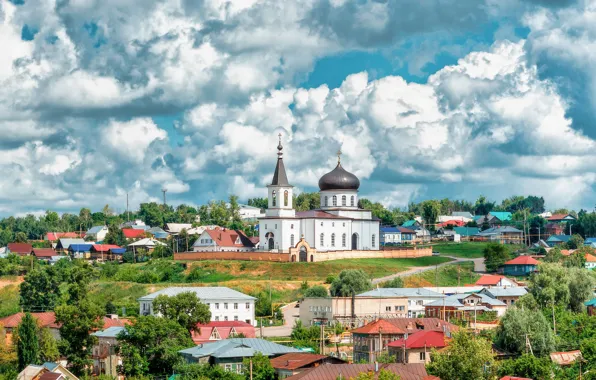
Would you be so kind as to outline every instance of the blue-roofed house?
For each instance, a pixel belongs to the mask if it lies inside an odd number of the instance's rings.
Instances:
[[[82,258],[87,259],[91,257],[90,252],[93,246],[93,244],[89,243],[83,243],[85,244],[77,243],[75,244],[70,244],[68,250],[68,251],[73,258]]]
[[[453,230],[462,237],[464,237],[468,238],[472,236],[477,235],[480,231],[481,230],[477,227],[467,227],[463,226],[465,227],[454,227]]]
[[[169,237],[169,233],[159,227],[152,227],[146,230],[146,231],[151,234],[152,234],[155,239],[166,239]]]
[[[584,245],[587,246],[594,248],[596,248],[596,237],[589,237],[584,240]]]
[[[242,373],[242,362],[244,358],[253,357],[256,353],[260,353],[270,358],[274,358],[289,353],[297,353],[302,351],[292,347],[285,346],[265,340],[256,338],[233,338],[210,343],[206,343],[190,348],[179,351],[183,358],[189,363],[195,363],[217,365],[222,366],[226,371],[230,371],[236,373]]]
[[[85,237],[91,237],[95,241],[103,241],[108,232],[108,227],[104,225],[105,226],[94,226],[88,230],[85,234]]]
[[[546,243],[551,247],[554,247],[570,241],[571,237],[571,235],[552,235],[547,239]]]
[[[410,243],[415,239],[416,235],[416,231],[403,227],[381,227],[380,230],[381,235],[380,240],[382,246],[388,244],[393,245],[397,244]]]

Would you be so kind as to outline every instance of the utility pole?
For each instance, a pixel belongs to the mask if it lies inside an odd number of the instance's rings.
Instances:
[[[126,194],[126,203],[127,217],[129,223],[130,221],[130,217],[129,204],[129,200],[128,191]]]
[[[166,202],[166,194],[167,190],[164,186],[164,188],[161,189],[163,190],[161,190],[163,194],[163,201],[164,207],[167,203]]]
[[[525,334],[526,346],[526,354],[528,353],[528,349],[533,356],[533,352],[530,340],[528,334]]]
[[[552,306],[552,310],[553,326],[553,330],[555,337],[556,335],[556,326],[555,313],[554,302],[554,298],[551,304]]]
[[[460,272],[461,266],[459,263],[457,269],[458,267],[457,275],[458,273],[458,287],[460,287]]]

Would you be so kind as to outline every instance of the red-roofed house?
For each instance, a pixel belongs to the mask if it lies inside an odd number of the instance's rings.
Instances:
[[[593,254],[586,253],[585,256],[586,261],[585,264],[585,268],[590,270],[596,268],[596,256],[592,255]]]
[[[33,248],[31,244],[25,243],[8,243],[7,246],[9,252],[15,254],[22,256],[30,255],[33,251]]]
[[[57,253],[51,248],[33,248],[33,253],[38,260],[44,260],[48,261],[50,260],[52,256],[57,256]]]
[[[549,222],[559,223],[565,221],[573,221],[577,219],[572,215],[570,214],[554,214],[546,219]]]
[[[54,312],[40,312],[38,313],[31,313],[32,316],[37,319],[39,326],[44,328],[47,327],[55,338],[58,339],[60,335],[58,330],[60,326],[56,323],[55,318]],[[26,313],[20,312],[0,319],[0,325],[5,329],[6,344],[9,345],[12,343],[12,338],[14,329],[18,326],[22,319],[25,314]]]
[[[371,363],[375,361],[378,353],[386,350],[388,344],[393,341],[402,338],[407,332],[384,319],[379,319],[368,324],[351,331],[353,338],[353,358],[354,362],[367,362]],[[382,347],[379,347],[380,342],[382,342]]]
[[[115,250],[118,252],[122,250],[121,246],[110,244],[93,244],[91,248],[91,258],[95,260],[113,260],[121,257],[113,254],[115,253],[111,250]]]
[[[45,241],[46,240],[53,242],[63,238],[75,238],[84,237],[84,234],[79,234],[75,232],[48,232],[45,237]]]
[[[516,276],[525,276],[535,272],[538,264],[537,260],[529,256],[519,256],[514,259],[508,261],[503,264],[503,272],[505,275]]]
[[[104,316],[103,319],[103,327],[102,329],[104,330],[111,327],[124,327],[131,324],[131,320],[124,318],[120,319],[117,315],[113,315],[111,316]]]
[[[430,331],[419,331],[409,335],[401,339],[396,340],[388,344],[389,354],[396,357],[398,363],[425,363],[430,362],[430,351],[433,349],[442,349],[448,345],[449,338],[445,336],[445,333],[441,331]]]
[[[442,222],[437,224],[437,228],[443,228],[449,226],[457,227],[461,227],[465,225],[467,223],[461,220],[448,220],[444,222]]]
[[[344,364],[345,362],[340,359],[325,355],[306,353],[288,353],[275,358],[271,359],[271,364],[276,371],[280,380],[295,375],[311,368],[314,368],[324,364]]]
[[[480,279],[475,283],[476,286],[491,287],[514,287],[518,286],[516,282],[504,276],[500,275],[482,275]]]
[[[255,245],[242,231],[216,227],[215,229],[205,230],[193,244],[193,252],[211,252],[216,251],[241,252],[254,251]]]
[[[122,231],[124,235],[127,239],[139,239],[145,237],[146,233],[146,231],[142,229],[124,228]]]
[[[193,332],[192,335],[193,342],[197,344],[221,340],[231,338],[241,334],[246,338],[256,338],[255,328],[251,324],[241,321],[212,321],[206,324],[196,324],[200,332]]]

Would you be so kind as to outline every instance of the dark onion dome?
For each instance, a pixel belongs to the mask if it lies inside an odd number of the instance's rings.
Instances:
[[[348,172],[342,167],[340,162],[338,162],[337,167],[330,172],[322,176],[319,181],[319,187],[321,191],[326,190],[358,190],[360,183],[359,179],[353,174]]]

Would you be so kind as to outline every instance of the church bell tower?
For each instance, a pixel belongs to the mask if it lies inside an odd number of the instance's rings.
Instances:
[[[293,208],[293,186],[289,184],[287,177],[283,160],[283,147],[281,141],[281,132],[279,135],[279,142],[277,147],[278,153],[277,152],[278,157],[273,179],[270,185],[267,186],[268,190],[268,208],[266,211],[266,217],[295,217],[295,211]]]

